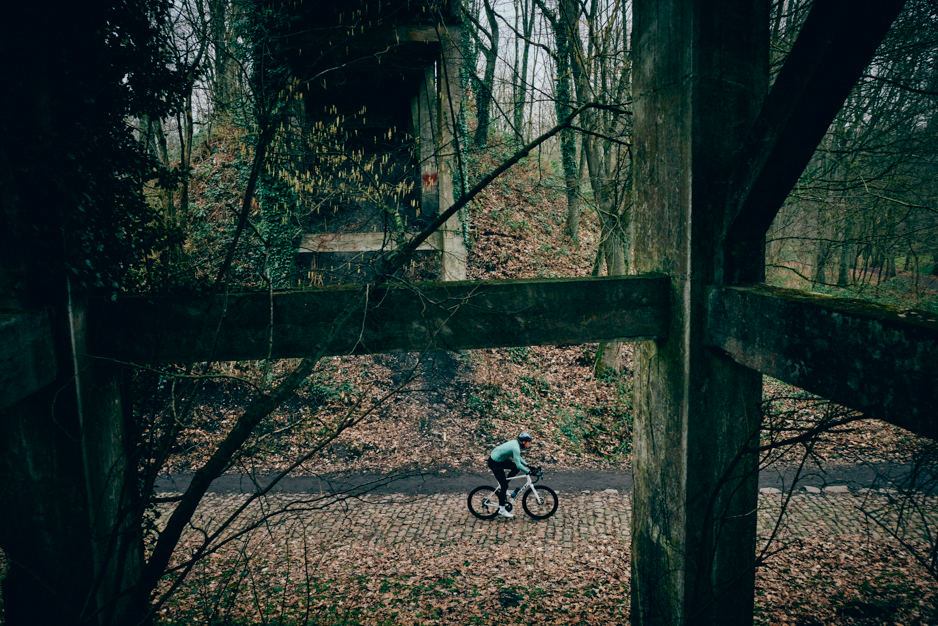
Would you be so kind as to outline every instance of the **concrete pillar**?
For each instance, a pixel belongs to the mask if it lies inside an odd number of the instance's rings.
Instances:
[[[436,216],[439,211],[439,197],[437,147],[437,133],[435,127],[435,122],[438,118],[437,106],[438,102],[436,91],[433,67],[426,67],[424,74],[424,79],[420,84],[416,101],[416,111],[418,138],[418,148],[419,168],[421,180],[421,213],[426,216]]]
[[[455,202],[454,179],[459,166],[457,153],[458,145],[454,120],[459,119],[461,100],[459,73],[461,65],[459,41],[462,33],[456,28],[448,28],[441,36],[441,55],[438,73],[439,96],[438,117],[438,148],[437,152],[439,203],[439,211],[445,211]],[[442,230],[441,279],[445,281],[466,280],[467,252],[463,236],[461,219],[458,214],[448,220]]]
[[[667,338],[639,344],[635,356],[634,501],[632,551],[632,620],[636,623],[687,624],[747,624],[752,620],[757,489],[757,459],[746,447],[757,443],[762,377],[704,345],[707,285],[721,284],[723,273],[722,233],[726,216],[727,179],[735,155],[767,89],[767,2],[688,2],[684,0],[635,0],[633,35],[635,101],[633,147],[635,162],[632,272],[660,271],[670,275],[671,314]],[[748,275],[761,275],[761,267],[752,267]]]
[[[69,286],[68,250],[75,236],[62,236],[105,215],[86,205],[87,216],[77,219],[82,192],[91,188],[81,164],[100,155],[88,149],[86,134],[108,127],[108,112],[85,121],[80,133],[73,120],[111,89],[110,80],[86,69],[90,52],[101,48],[96,35],[108,15],[92,6],[74,10],[65,6],[48,16],[21,4],[29,13],[9,18],[19,28],[6,31],[11,46],[23,52],[22,63],[16,70],[17,98],[9,100],[8,119],[17,119],[17,126],[8,126],[0,139],[0,211],[5,218],[0,237],[0,301],[25,332],[16,343],[33,354],[19,355],[5,347],[4,373],[27,368],[15,378],[21,393],[5,393],[0,412],[0,543],[8,559],[2,587],[4,616],[7,624],[87,624],[126,623],[116,617],[123,601],[121,591],[134,581],[136,558],[144,556],[139,516],[129,514],[131,501],[122,495],[137,491],[137,481],[128,481],[124,470],[137,468],[123,456],[123,411],[117,377],[110,363],[89,358],[84,347],[84,308]],[[72,250],[73,264],[85,260]]]
[[[97,359],[88,349],[88,323],[87,300],[83,297],[74,298],[69,309],[69,324],[72,340],[75,390],[81,436],[80,441],[91,537],[93,564],[96,575],[98,624],[120,623],[132,608],[131,590],[138,580],[143,564],[143,532],[140,526],[141,498],[137,484],[138,474],[127,439],[126,426],[133,421],[124,402],[126,375],[117,365],[103,359]]]
[[[143,555],[142,531],[138,514],[135,472],[124,453],[124,411],[119,373],[109,362],[89,358],[85,347],[86,329],[85,306],[70,299],[66,305],[52,310],[55,357],[50,363],[56,377],[52,383],[0,411],[0,506],[5,513],[0,523],[0,542],[10,563],[3,587],[7,623],[72,623],[105,624],[120,623],[130,597],[125,593],[136,581]]]

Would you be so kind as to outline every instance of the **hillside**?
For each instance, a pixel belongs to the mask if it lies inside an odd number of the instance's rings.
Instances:
[[[264,472],[281,469],[315,448],[332,426],[346,417],[358,423],[313,455],[297,471],[304,473],[460,469],[480,469],[486,450],[521,430],[531,430],[538,443],[529,454],[534,463],[553,469],[627,467],[630,461],[632,421],[630,347],[621,374],[597,378],[592,370],[597,345],[575,345],[465,351],[460,353],[399,354],[329,358],[323,361],[313,379],[264,426],[241,461],[241,468]],[[468,274],[471,279],[493,279],[590,275],[599,236],[595,214],[584,206],[579,241],[575,246],[564,233],[564,196],[550,167],[530,161],[521,163],[472,203],[467,211],[470,240]],[[192,471],[207,457],[210,441],[220,439],[251,397],[251,383],[262,387],[291,363],[282,361],[268,369],[260,364],[238,363],[221,365],[222,378],[208,378],[196,384],[191,421],[166,469],[170,471]],[[810,450],[817,462],[845,463],[908,459],[920,445],[917,439],[892,426],[861,419],[826,434]],[[765,390],[769,426],[763,439],[781,439],[811,427],[828,408],[795,389],[767,379]],[[216,153],[197,168],[202,182],[225,180],[233,168]],[[766,454],[766,462],[798,463],[807,448],[798,444]],[[196,180],[194,188],[211,194],[205,203],[218,205],[220,189]]]
[[[627,622],[630,590],[628,522],[620,521],[599,532],[593,526],[613,519],[588,507],[606,509],[614,497],[626,508],[629,496],[572,491],[563,493],[563,511],[548,524],[526,522],[472,524],[461,497],[448,494],[391,497],[373,494],[317,513],[316,506],[297,522],[263,528],[197,567],[161,616],[168,623],[221,611],[251,621],[275,604],[288,617],[295,607],[306,607],[323,623],[432,622],[451,623],[511,621],[572,623]],[[363,418],[297,469],[301,473],[484,470],[483,457],[492,446],[526,428],[538,441],[525,458],[549,470],[629,467],[632,419],[630,358],[620,375],[597,378],[592,371],[596,345],[582,345],[326,358],[310,381],[265,425],[234,471],[284,469],[300,455],[314,451],[324,431],[348,414]],[[929,577],[911,553],[878,536],[850,534],[844,521],[860,515],[852,499],[798,494],[791,505],[809,508],[827,522],[786,524],[758,574],[754,623],[873,623],[888,614],[914,622],[935,615]],[[528,163],[470,206],[470,277],[476,279],[588,275],[597,238],[594,216],[585,211],[579,247],[563,236],[563,204],[548,172]],[[194,469],[254,395],[248,381],[261,388],[292,363],[280,361],[267,370],[262,363],[227,363],[220,372],[232,377],[200,380],[191,413],[196,416],[170,466],[175,472]],[[923,443],[892,426],[864,419],[835,428],[810,445],[795,444],[764,454],[764,462],[793,466],[808,456],[811,463],[844,464],[908,460]],[[765,380],[766,443],[802,434],[837,409],[777,381]],[[211,517],[238,500],[228,494],[212,494],[204,504]],[[238,588],[246,572],[271,588]],[[781,495],[760,497],[760,508],[788,501]],[[561,528],[575,528],[561,541]],[[479,541],[489,542],[492,549],[479,549]],[[446,533],[466,535],[456,541]],[[628,508],[617,512],[626,521]]]

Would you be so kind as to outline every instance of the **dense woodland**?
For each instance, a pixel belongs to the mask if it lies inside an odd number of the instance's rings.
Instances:
[[[193,6],[182,3],[170,10],[163,35],[182,84],[180,106],[167,117],[135,119],[135,134],[166,174],[151,183],[150,198],[160,209],[166,236],[177,242],[176,256],[159,255],[123,277],[144,289],[210,282],[229,229],[236,228],[241,186],[250,185],[257,201],[252,227],[237,253],[236,282],[246,288],[294,286],[309,279],[292,267],[294,240],[304,227],[303,210],[316,212],[353,187],[360,197],[391,199],[396,190],[351,172],[353,154],[341,154],[350,141],[336,120],[298,133],[295,102],[303,88],[285,78],[253,75],[244,33],[246,8]],[[564,227],[571,246],[578,247],[581,216],[587,211],[600,226],[600,239],[593,244],[592,274],[620,274],[628,272],[630,180],[630,67],[627,31],[631,5],[621,2],[558,2],[474,2],[463,11],[463,81],[465,98],[460,153],[465,190],[505,158],[582,106],[598,104],[528,156],[543,165],[542,177],[564,193]],[[769,282],[880,299],[905,306],[933,307],[935,211],[934,6],[928,2],[910,2],[829,130],[768,238]],[[771,28],[773,68],[781,65],[810,2],[773,2]],[[212,174],[228,177],[229,186],[213,186],[210,197],[192,197],[191,185],[213,150],[234,150],[217,137],[232,139],[241,149],[233,163],[241,171]],[[264,167],[255,172],[247,146],[263,139]],[[293,158],[303,140],[309,149],[301,170]]]
[[[428,222],[414,205],[416,174],[401,166],[420,152],[412,129],[388,129],[388,152],[364,150],[355,129],[367,127],[367,107],[350,116],[312,113],[318,81],[337,68],[314,65],[299,77],[291,48],[304,26],[302,3],[241,0],[138,0],[85,12],[64,11],[32,45],[49,52],[8,71],[10,88],[50,94],[50,111],[5,102],[0,131],[22,156],[7,148],[0,156],[0,175],[12,195],[35,194],[46,212],[36,222],[46,247],[24,268],[15,230],[4,237],[3,304],[42,304],[51,268],[64,268],[69,287],[107,300],[130,294],[216,294],[308,288],[334,282],[297,254],[297,243],[317,220],[343,221],[342,209],[366,206],[373,212],[366,225],[401,243]],[[195,540],[186,527],[205,493],[194,490],[168,501],[153,494],[156,477],[174,472],[275,474],[365,471],[380,473],[476,471],[484,451],[524,427],[536,434],[539,462],[549,469],[627,468],[630,461],[632,413],[631,344],[587,345],[151,366],[119,364],[130,395],[127,462],[137,493],[120,503],[130,531],[143,537],[117,597],[101,597],[87,621],[176,623],[208,618],[194,602],[205,579],[188,588],[203,561],[229,542],[241,524],[261,524],[272,515],[261,493]],[[469,279],[544,278],[629,274],[632,240],[643,236],[629,226],[632,198],[630,2],[615,0],[467,0],[455,8],[413,1],[421,18],[461,25],[456,129],[454,194],[468,251]],[[932,0],[909,0],[827,133],[769,232],[766,243],[767,283],[871,300],[900,309],[938,310],[938,5]],[[764,387],[761,463],[789,467],[868,462],[937,463],[934,444],[767,378]],[[888,551],[869,550],[878,572],[909,567],[908,588],[883,590],[850,569],[849,584],[867,586],[854,612],[827,607],[844,623],[867,623],[883,597],[912,624],[934,622],[938,609],[934,595],[917,602],[926,581],[938,578],[933,527],[931,543],[907,541],[900,533]],[[768,623],[811,612],[811,578],[766,575],[761,580],[759,612]],[[407,285],[436,276],[433,258],[350,257],[344,280],[377,275]],[[771,72],[778,72],[812,3],[808,0],[775,0],[770,9]],[[46,592],[32,589],[19,553],[2,557],[4,602],[16,624]],[[340,36],[379,30],[392,18],[351,5]],[[775,564],[780,570],[835,567],[819,545]],[[474,186],[508,161],[516,164],[476,194]],[[240,609],[214,619],[254,620]],[[627,606],[627,587],[606,594]],[[236,597],[239,584],[217,581]],[[29,35],[9,33],[7,47]]]

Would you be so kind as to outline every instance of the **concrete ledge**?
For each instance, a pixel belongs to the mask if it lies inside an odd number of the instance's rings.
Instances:
[[[938,325],[938,316],[916,311],[905,311],[864,301],[832,297],[760,285],[748,287],[713,288],[709,297],[708,344],[723,350],[737,362],[846,406],[928,437],[938,438]]]
[[[47,311],[0,313],[0,409],[10,406],[35,392],[54,381],[56,374],[56,360],[53,345],[50,320]]]
[[[116,302],[96,301],[91,316],[91,351],[97,355],[138,362],[175,362],[303,357],[324,348],[326,355],[444,349],[449,350],[657,338],[665,332],[668,316],[668,278],[659,275],[598,278],[446,282],[396,286],[345,286],[269,294],[261,293],[213,296],[119,298]],[[351,309],[351,321],[343,328],[333,329],[334,320]]]
[[[302,238],[297,251],[301,253],[335,253],[374,252],[392,250],[397,247],[395,241],[385,233],[376,232],[372,233],[306,233]],[[417,250],[442,250],[442,233],[437,232],[432,234],[425,243],[420,246]]]

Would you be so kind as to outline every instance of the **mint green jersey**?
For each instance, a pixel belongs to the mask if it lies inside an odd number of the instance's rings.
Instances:
[[[520,444],[517,439],[512,439],[501,444],[492,450],[490,457],[494,462],[504,462],[510,458],[519,469],[526,473],[530,473],[529,467],[522,458]]]

